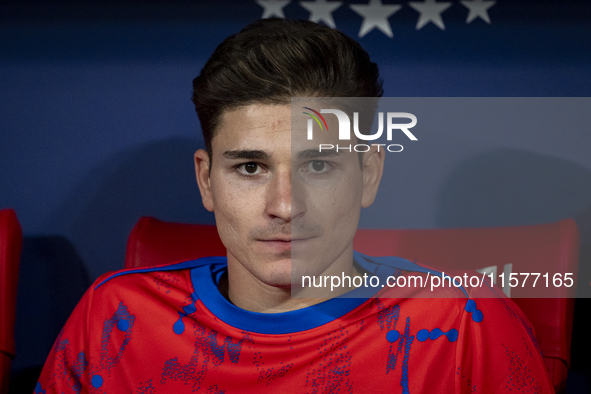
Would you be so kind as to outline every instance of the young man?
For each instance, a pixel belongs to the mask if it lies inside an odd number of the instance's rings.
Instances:
[[[273,19],[256,22],[225,41],[219,46],[194,82],[194,100],[208,149],[195,152],[197,180],[205,207],[215,213],[218,232],[229,254],[159,268],[121,271],[102,276],[87,292],[57,339],[40,378],[36,392],[159,393],[203,392],[208,393],[259,392],[279,393],[388,392],[418,393],[497,392],[553,392],[528,321],[510,300],[499,298],[471,299],[479,290],[495,295],[496,289],[448,290],[448,298],[425,299],[423,290],[375,289],[364,298],[350,297],[368,289],[348,285],[338,290],[340,296],[327,299],[295,297],[307,295],[297,279],[305,275],[345,275],[356,278],[385,272],[397,278],[413,271],[437,275],[437,271],[397,258],[373,258],[353,252],[352,244],[361,208],[372,204],[382,175],[384,152],[375,147],[361,155],[354,152],[320,152],[309,140],[292,133],[292,120],[305,115],[292,113],[290,97],[309,97],[320,106],[327,97],[378,97],[383,94],[377,67],[357,43],[336,30],[314,24]],[[320,136],[322,143],[334,142],[335,135],[327,132]],[[335,130],[335,120],[327,118],[327,129]]]

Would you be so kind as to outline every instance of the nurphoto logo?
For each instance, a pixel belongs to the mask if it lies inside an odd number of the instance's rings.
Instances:
[[[310,117],[307,123],[307,140],[313,140],[313,130],[314,120],[319,126],[321,131],[328,130],[328,126],[326,121],[322,114],[332,114],[336,116],[339,124],[339,140],[351,140],[351,122],[349,117],[344,111],[336,109],[320,109],[320,112],[308,107],[302,107],[311,112],[302,112]],[[418,140],[415,136],[409,129],[413,128],[417,123],[417,119],[415,115],[405,112],[386,112],[386,126],[387,140],[392,141],[393,132],[396,130],[402,131],[412,142]],[[378,112],[378,130],[373,134],[365,134],[360,132],[359,127],[359,112],[353,112],[353,131],[355,135],[359,140],[368,141],[373,141],[381,137],[384,131],[384,112]],[[369,144],[359,144],[342,146],[331,144],[319,144],[319,151],[333,149],[360,152],[366,152],[370,150]],[[403,146],[399,144],[371,144],[378,147],[378,151],[383,145],[388,152],[402,152]],[[411,121],[407,123],[394,123],[394,119],[407,119]]]

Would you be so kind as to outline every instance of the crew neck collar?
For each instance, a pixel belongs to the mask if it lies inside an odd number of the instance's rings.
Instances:
[[[220,279],[227,271],[227,261],[225,257],[208,258],[209,264],[201,264],[191,270],[191,278],[195,294],[195,298],[200,300],[214,315],[227,324],[241,330],[264,334],[288,334],[317,328],[343,316],[361,305],[374,295],[377,289],[358,288],[347,293],[347,297],[336,297],[308,307],[292,311],[277,313],[263,313],[247,311],[232,304],[219,292],[218,285]]]
[[[198,299],[217,317],[227,324],[241,330],[264,334],[288,334],[313,329],[340,318],[366,302],[377,294],[382,288],[361,287],[339,296],[317,304],[297,310],[279,313],[263,313],[247,311],[232,304],[221,294],[218,288],[219,279],[227,272],[227,257],[209,257],[194,261],[195,266],[191,270],[191,278],[194,291],[193,298]],[[382,284],[388,276],[397,276],[403,271],[427,272],[440,276],[444,274],[436,270],[418,265],[406,259],[394,256],[372,257],[354,251],[353,257],[355,263],[368,273],[379,277]]]

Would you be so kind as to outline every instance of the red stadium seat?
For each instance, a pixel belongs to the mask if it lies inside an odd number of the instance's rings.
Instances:
[[[7,209],[5,210],[0,210],[0,394],[6,394],[8,391],[11,362],[15,355],[14,324],[15,326],[16,302],[19,264],[22,245],[22,233],[21,228],[14,211]]]
[[[226,256],[226,250],[219,237],[215,226],[205,225],[186,224],[166,222],[150,217],[142,217],[135,225],[128,239],[125,264],[125,268],[147,267],[157,265],[167,264],[211,256]]]
[[[465,269],[476,269],[495,266],[499,273],[510,267],[512,272],[572,272],[576,277],[579,254],[579,240],[578,229],[573,219],[566,219],[555,223],[540,225],[482,228],[411,230],[358,230],[354,241],[355,249],[363,253],[376,256],[395,255],[444,268]],[[225,249],[214,226],[170,223],[146,217],[139,220],[129,237],[125,264],[126,268],[160,265],[214,255],[225,255]],[[565,390],[567,373],[570,366],[570,351],[574,305],[574,298],[567,298],[567,289],[563,287],[544,289],[547,298],[518,298],[523,290],[517,287],[511,289],[511,295],[533,324],[549,373],[557,392]]]

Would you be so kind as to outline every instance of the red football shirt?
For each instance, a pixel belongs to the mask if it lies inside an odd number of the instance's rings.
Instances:
[[[172,393],[199,392],[211,394],[243,392],[272,393],[501,393],[509,392],[548,393],[553,391],[529,322],[513,302],[501,295],[491,298],[431,298],[397,297],[392,289],[382,289],[372,298],[336,298],[300,310],[275,314],[253,313],[235,307],[220,294],[216,284],[227,269],[225,258],[213,257],[162,267],[121,271],[99,278],[80,301],[54,344],[34,393]],[[379,263],[373,265],[371,257],[356,254],[355,260],[364,270],[398,272],[415,267],[418,272],[435,272],[400,258],[379,258]],[[494,296],[495,288],[463,290],[469,296],[475,291],[488,291]]]

